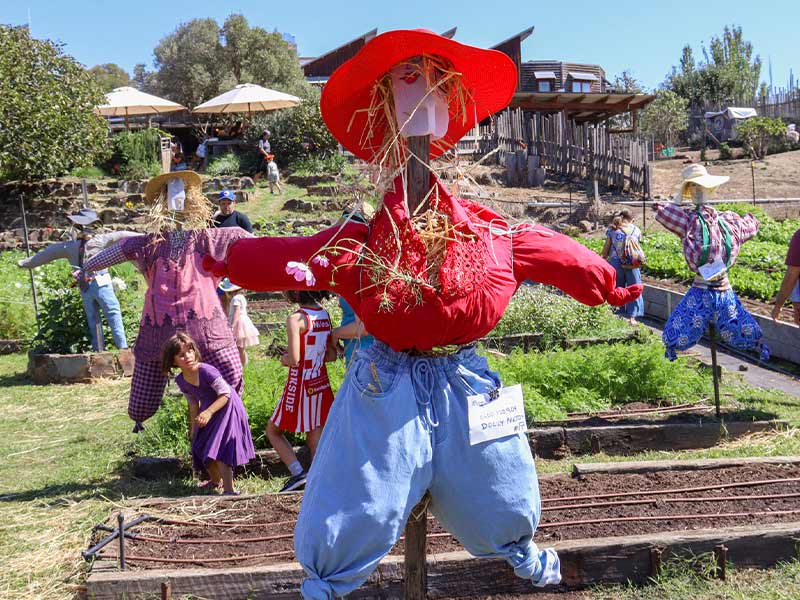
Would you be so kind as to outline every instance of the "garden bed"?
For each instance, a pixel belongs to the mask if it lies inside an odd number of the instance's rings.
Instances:
[[[727,562],[766,566],[794,557],[793,541],[800,537],[800,459],[772,459],[776,464],[745,460],[735,467],[654,470],[646,473],[594,473],[576,478],[564,474],[541,477],[543,512],[535,540],[541,545],[553,545],[559,550],[566,585],[573,588],[604,581],[644,580],[658,569],[650,549],[657,547],[665,554],[710,551],[722,541],[727,545]],[[214,497],[144,501],[126,515],[126,521],[144,513],[158,518],[131,528],[132,538],[125,541],[128,572],[118,572],[117,542],[103,548],[86,583],[89,596],[98,599],[157,592],[165,579],[171,581],[173,593],[225,598],[296,598],[302,571],[293,561],[293,529],[301,498],[300,494],[251,496],[234,499]],[[430,597],[452,597],[521,591],[524,587],[503,561],[470,559],[457,542],[431,518],[428,529]],[[376,573],[353,597],[388,597],[382,594],[401,589],[403,541],[398,543]]]

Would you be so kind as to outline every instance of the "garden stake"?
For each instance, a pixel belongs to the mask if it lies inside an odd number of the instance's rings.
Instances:
[[[171,600],[171,583],[168,581],[161,583],[161,600]]]
[[[20,193],[19,198],[20,208],[23,226],[23,233],[26,253],[26,257],[29,258],[30,254],[29,239],[24,204],[24,195]],[[40,327],[40,323],[38,307],[38,303],[36,291],[33,274],[34,270],[28,268],[32,295],[37,326],[37,331]]]
[[[725,582],[726,578],[727,548],[724,544],[720,544],[714,547],[714,553],[716,561],[716,575],[721,580]]]
[[[756,205],[756,191],[755,187],[754,168],[754,161],[751,160],[750,163],[751,170],[752,190],[753,202],[754,208]]]
[[[120,570],[123,571],[126,569],[125,558],[125,535],[124,520],[124,516],[121,511],[117,516],[118,524],[118,529],[117,536],[119,540],[119,556]]]
[[[710,340],[710,346],[712,362],[712,375],[714,391],[715,408],[717,420],[721,418],[720,400],[719,391],[719,368],[717,362],[717,357],[715,335],[715,325],[711,322],[709,325],[708,335]]]
[[[87,209],[91,208],[89,206],[87,188],[86,179],[82,177],[81,183],[82,187],[83,203],[83,208]]]

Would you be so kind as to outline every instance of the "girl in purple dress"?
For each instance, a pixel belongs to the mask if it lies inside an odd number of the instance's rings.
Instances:
[[[189,411],[189,433],[192,445],[192,457],[194,469],[199,472],[207,470],[210,476],[210,486],[217,489],[222,485],[225,495],[239,495],[233,486],[233,472],[236,466],[248,463],[255,455],[247,413],[240,396],[225,380],[214,366],[201,362],[201,357],[197,344],[188,334],[180,332],[170,338],[164,346],[162,357],[163,372],[168,377],[175,366],[182,371],[176,378],[177,385],[188,401]]]

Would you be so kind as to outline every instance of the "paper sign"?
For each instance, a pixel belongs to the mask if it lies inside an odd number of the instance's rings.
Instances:
[[[717,258],[713,263],[703,265],[699,267],[698,272],[705,281],[711,282],[722,277],[725,273],[727,269],[725,263],[721,258]]]
[[[468,396],[468,412],[470,445],[474,445],[479,443],[525,432],[527,428],[524,410],[522,390],[521,385],[501,388],[496,394],[496,399],[491,399],[491,395],[483,394]]]
[[[107,272],[101,273],[95,275],[94,279],[98,287],[100,287],[111,284],[111,275]]]

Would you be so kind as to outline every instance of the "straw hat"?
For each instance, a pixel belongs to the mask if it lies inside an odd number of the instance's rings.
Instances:
[[[693,183],[701,187],[708,189],[712,189],[724,184],[729,181],[730,177],[726,176],[716,176],[709,174],[706,168],[700,164],[692,164],[687,166],[682,170],[681,175],[683,180],[679,187],[682,191],[686,184]]]
[[[190,170],[183,170],[166,173],[163,173],[149,180],[145,188],[145,196],[146,202],[151,203],[160,196],[163,189],[170,180],[178,178],[182,179],[186,188],[190,188],[195,187],[200,190],[202,189],[202,180],[199,174]]]
[[[453,101],[447,102],[450,119],[448,129],[440,144],[431,145],[431,158],[438,156],[448,147],[454,146],[476,123],[507,106],[515,92],[518,80],[515,65],[508,56],[501,52],[468,46],[426,30],[396,30],[379,35],[369,42],[351,59],[338,68],[331,76],[323,89],[321,100],[321,110],[324,121],[336,139],[346,148],[361,159],[370,160],[378,155],[386,133],[386,121],[368,126],[368,113],[376,84],[394,65],[414,57],[424,55],[446,59],[461,76],[461,84],[467,91],[464,107]]]

